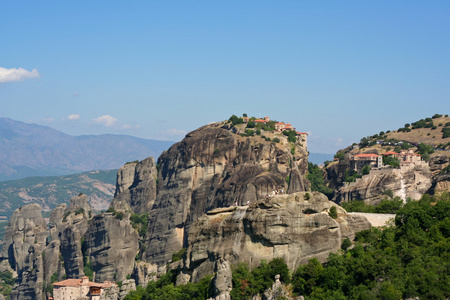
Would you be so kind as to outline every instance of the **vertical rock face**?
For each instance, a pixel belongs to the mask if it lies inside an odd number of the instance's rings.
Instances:
[[[404,200],[408,197],[417,200],[430,189],[432,182],[430,169],[427,163],[423,162],[418,162],[414,165],[400,168],[401,169],[374,170],[368,175],[366,175],[352,183],[343,185],[336,193],[334,200],[338,203],[355,200],[355,199],[362,200],[369,204],[375,204],[385,197],[384,192],[391,190],[395,196],[398,196]]]
[[[112,208],[118,211],[125,211],[130,209],[135,213],[148,213],[152,209],[156,196],[157,188],[156,184],[157,176],[157,169],[153,158],[151,157],[137,163],[128,163],[119,170],[117,177],[116,191],[114,199],[111,205]]]
[[[86,254],[89,258],[93,269],[96,273],[95,280],[99,282],[108,281],[122,281],[133,271],[134,261],[139,249],[138,239],[139,237],[137,232],[129,223],[127,216],[122,220],[110,213],[107,213],[93,218],[89,224],[89,228],[84,237],[86,245]]]
[[[46,256],[45,263],[50,268],[49,272],[56,269],[61,270],[61,263],[64,265],[64,271],[68,278],[78,278],[84,275],[84,264],[81,240],[88,228],[89,221],[92,215],[91,208],[85,195],[82,194],[77,197],[70,199],[69,206],[63,204],[57,207],[52,211],[49,222],[50,234],[53,241],[59,241],[60,245],[59,249],[63,259],[63,262],[58,262],[55,266],[56,258],[52,259],[52,264],[50,265]],[[54,245],[50,244],[46,247],[52,252],[52,257],[56,257],[58,250]],[[47,279],[46,284],[50,283]],[[50,276],[54,273],[51,273],[47,276]]]
[[[161,265],[170,260],[172,254],[187,244],[189,226],[205,212],[216,207],[228,206],[234,203],[244,204],[255,199],[261,199],[275,190],[282,190],[290,192],[304,191],[307,187],[305,180],[305,175],[307,163],[307,150],[299,144],[288,143],[286,138],[280,137],[281,143],[271,143],[258,136],[252,137],[243,137],[233,133],[227,126],[221,123],[215,123],[200,128],[190,133],[181,141],[162,154],[158,160],[160,171],[158,175],[158,193],[149,216],[149,225],[145,243],[147,248],[144,257],[147,261]]]
[[[5,233],[5,242],[2,251],[3,257],[8,259],[12,267],[18,274],[18,280],[19,284],[11,294],[11,299],[40,299],[42,296],[42,292],[44,276],[44,268],[41,254],[45,247],[47,234],[46,225],[41,213],[41,206],[37,204],[30,204],[16,210],[10,220]]]
[[[252,267],[257,267],[262,259],[270,260],[279,257],[284,259],[291,270],[306,262],[314,256],[323,261],[328,257],[329,253],[337,251],[345,238],[354,238],[355,232],[370,228],[370,224],[365,217],[356,215],[349,216],[342,208],[337,207],[338,219],[331,218],[328,214],[330,207],[337,205],[328,200],[326,196],[317,192],[309,193],[300,192],[294,194],[277,196],[264,200],[254,202],[247,207],[240,207],[230,210],[218,209],[209,212],[191,226],[189,245],[181,276],[195,282],[204,276],[215,272],[214,266],[216,262],[222,259],[234,265],[240,262],[246,262]]]

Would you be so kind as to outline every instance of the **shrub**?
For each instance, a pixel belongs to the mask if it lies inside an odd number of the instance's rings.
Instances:
[[[229,119],[228,121],[232,123],[231,124],[233,127],[239,124],[242,124],[243,123],[243,119],[236,116],[237,115],[232,115]]]
[[[329,210],[329,216],[333,218],[334,219],[336,219],[338,217],[337,210],[335,206],[332,206]]]
[[[278,143],[280,142],[280,139],[276,137],[272,139],[273,142]]]
[[[84,214],[85,210],[82,208],[79,209],[75,211],[75,215],[82,214]]]
[[[138,214],[132,213],[130,217],[130,222],[133,228],[136,229],[141,237],[144,237],[146,233],[148,225],[148,213]]]
[[[343,243],[342,241],[341,249],[346,250],[352,245],[351,241],[347,238],[345,239],[344,239]]]
[[[450,137],[450,127],[444,127],[443,129],[442,127],[442,132],[443,134],[442,138],[445,138]]]
[[[179,252],[173,253],[172,258],[172,262],[180,261],[183,257],[184,253],[185,254],[187,250],[187,248],[183,248],[178,251]]]
[[[345,156],[344,152],[339,152],[335,154],[334,157],[334,158],[338,158],[340,160],[344,160]]]
[[[364,165],[361,171],[363,175],[365,175],[369,174],[371,170],[371,166],[369,165]]]

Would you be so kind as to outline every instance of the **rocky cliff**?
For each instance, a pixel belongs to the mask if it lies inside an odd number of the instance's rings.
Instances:
[[[246,262],[252,267],[257,267],[262,259],[270,260],[279,257],[284,258],[289,268],[293,270],[300,264],[306,263],[310,258],[316,257],[323,262],[331,251],[337,251],[345,238],[353,239],[355,232],[370,228],[370,224],[365,217],[356,214],[348,215],[345,210],[328,200],[326,196],[320,193],[297,192],[292,194],[280,195],[270,198],[251,202],[248,206],[243,206],[215,209],[202,216],[190,228],[189,246],[182,267],[182,274],[178,277],[178,282],[197,281],[207,274],[212,274],[217,270],[216,262],[228,261],[232,266],[240,262]],[[328,213],[331,206],[337,207],[338,217],[334,220]]]
[[[122,281],[133,272],[135,257],[139,250],[138,238],[138,234],[135,229],[131,226],[127,216],[123,218],[117,215],[111,213],[107,213],[94,217],[91,221],[88,229],[84,237],[86,249],[85,253],[91,264],[94,272],[96,272],[95,280],[99,282],[108,281]]]
[[[157,169],[153,157],[149,157],[139,162],[134,162],[128,163],[119,169],[117,176],[117,180],[115,196],[111,204],[112,208],[118,211],[125,211],[130,210],[136,213],[149,213],[152,208],[156,198],[157,186]]]
[[[335,196],[333,200],[338,203],[355,200],[362,200],[369,204],[376,204],[380,202],[382,198],[386,197],[386,191],[392,191],[394,196],[398,196],[405,201],[409,198],[417,200],[428,191],[432,184],[432,177],[429,166],[426,162],[419,162],[414,165],[396,169],[373,170],[367,175],[362,176],[362,178],[357,178],[355,182],[346,183],[335,192]]]
[[[161,266],[171,259],[171,254],[187,246],[190,225],[205,212],[214,208],[229,206],[236,202],[241,205],[264,197],[275,190],[283,190],[290,193],[307,190],[308,184],[305,178],[307,160],[307,150],[299,143],[289,143],[282,134],[277,134],[280,143],[268,142],[260,136],[247,137],[239,135],[239,129],[225,122],[219,122],[202,127],[190,133],[180,142],[175,144],[158,158],[158,192],[149,216],[149,226],[145,241],[146,249],[143,259]]]
[[[46,246],[46,239],[47,235],[46,224],[42,216],[40,204],[29,204],[15,211],[6,229],[5,236],[5,242],[2,251],[2,258],[8,260],[12,269],[17,272],[17,284],[11,294],[11,299],[42,299],[44,279],[44,273],[43,262],[41,254]]]

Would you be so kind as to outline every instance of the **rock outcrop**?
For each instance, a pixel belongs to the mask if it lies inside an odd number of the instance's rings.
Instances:
[[[213,298],[209,299],[220,300],[230,300],[231,298],[230,293],[232,289],[232,271],[231,266],[229,262],[222,259],[216,261],[215,271],[215,275],[212,280],[212,290]]]
[[[152,208],[156,198],[157,186],[157,169],[153,158],[150,157],[139,162],[126,163],[118,172],[115,196],[110,206],[117,211],[125,211],[130,210],[138,214],[145,213],[149,213]]]
[[[323,262],[332,251],[337,251],[345,238],[353,239],[356,232],[371,227],[366,218],[358,215],[347,215],[345,210],[328,200],[326,196],[317,192],[309,193],[299,192],[293,194],[281,195],[266,199],[253,202],[248,206],[240,206],[231,211],[214,213],[214,211],[202,216],[191,226],[189,244],[180,277],[184,282],[189,281],[196,282],[206,275],[215,273],[215,263],[223,259],[233,265],[239,262],[246,262],[251,268],[259,265],[262,259],[270,260],[279,257],[283,258],[291,270],[306,262],[311,258],[316,257]],[[337,206],[338,218],[334,220],[328,213],[331,206]]]
[[[88,229],[84,237],[86,249],[85,254],[90,261],[93,271],[95,271],[95,281],[99,282],[108,281],[122,281],[126,279],[126,276],[132,274],[136,255],[139,251],[138,234],[131,225],[128,219],[128,214],[124,217],[110,213],[106,213],[94,217],[91,221]]]
[[[378,204],[384,196],[387,191],[392,191],[394,196],[398,196],[405,201],[408,197],[414,200],[418,200],[422,195],[428,191],[432,184],[430,168],[426,162],[418,162],[414,165],[395,169],[373,170],[369,174],[355,180],[355,182],[345,184],[336,191],[333,201],[338,203],[355,200],[362,200],[369,204]]]
[[[11,266],[18,274],[18,282],[11,294],[11,299],[41,299],[44,280],[44,268],[41,253],[45,248],[47,235],[46,224],[41,213],[41,206],[38,204],[30,204],[16,210],[10,220],[5,232],[5,242],[2,251],[2,255],[3,259],[8,259]]]
[[[307,190],[308,184],[306,180],[307,154],[306,149],[299,143],[289,143],[282,134],[278,134],[280,143],[268,142],[260,136],[244,137],[234,133],[230,125],[223,122],[204,126],[186,135],[185,139],[175,144],[158,158],[159,169],[158,178],[158,193],[149,216],[149,226],[145,241],[146,249],[143,258],[152,263],[162,265],[169,261],[172,254],[187,245],[190,225],[198,219],[203,213],[214,208],[229,206],[236,202],[242,204],[263,198],[274,190],[284,190],[290,193]]]

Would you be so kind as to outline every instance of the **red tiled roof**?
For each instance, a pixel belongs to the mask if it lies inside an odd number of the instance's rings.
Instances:
[[[297,132],[297,134],[308,135],[308,133],[306,132]]]
[[[286,124],[282,122],[278,122],[278,123],[275,124],[277,125],[284,125]]]
[[[89,281],[86,283],[84,283],[82,284],[82,280],[80,279],[67,279],[62,281],[54,283],[53,282],[53,286],[64,286],[77,287],[83,285],[84,286],[91,286],[102,287],[106,288],[110,287],[115,283],[110,282],[98,283]]]
[[[387,152],[383,153],[383,155],[396,155],[400,154],[392,151]]]
[[[267,121],[258,119],[253,122],[264,123]]]
[[[368,154],[362,153],[364,154],[357,154],[353,156],[355,157],[377,157],[380,155],[374,154]]]

